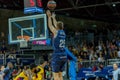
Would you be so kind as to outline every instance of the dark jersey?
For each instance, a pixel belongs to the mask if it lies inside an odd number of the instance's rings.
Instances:
[[[54,51],[56,52],[60,52],[64,50],[65,46],[65,41],[66,35],[64,31],[62,30],[58,30],[56,36],[54,36],[53,43]]]

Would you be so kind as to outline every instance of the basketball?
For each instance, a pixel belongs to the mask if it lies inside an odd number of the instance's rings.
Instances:
[[[56,2],[53,0],[49,0],[51,1],[48,1],[47,5],[48,9],[53,10],[56,8]]]

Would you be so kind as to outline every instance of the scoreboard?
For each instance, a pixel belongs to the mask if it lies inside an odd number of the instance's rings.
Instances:
[[[35,12],[39,13],[43,13],[43,9],[42,6],[43,8],[42,1],[43,0],[24,0],[24,12],[25,14],[30,13],[35,13]]]

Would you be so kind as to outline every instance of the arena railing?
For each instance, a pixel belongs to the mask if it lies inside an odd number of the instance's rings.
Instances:
[[[119,64],[120,66],[120,59],[108,59],[107,61],[107,65],[111,66],[115,63]]]
[[[92,68],[93,66],[97,66],[97,67],[101,64],[105,66],[111,66],[115,63],[119,64],[120,66],[120,59],[107,59],[109,60],[105,60],[101,62],[100,62],[97,60],[92,61],[94,60],[89,61],[91,60],[86,60],[79,62],[79,60],[76,64],[77,71],[81,68]]]
[[[29,64],[31,62],[35,62],[35,55],[29,54],[5,54],[4,57],[4,64],[7,64],[7,62],[17,63],[15,62],[20,63],[26,64],[24,63]]]
[[[99,66],[99,64],[103,64],[105,66],[111,66],[115,63],[116,63],[120,64],[120,59],[110,59],[100,62],[97,60],[92,61],[94,60],[89,61],[91,60],[86,60],[79,62],[78,61],[76,65],[77,69],[78,71],[81,67],[88,68],[92,68],[94,66]],[[0,64],[6,64],[7,63],[7,59],[9,59],[13,61],[15,60],[13,59],[19,59],[17,58],[22,59],[28,60],[31,59],[35,59],[35,55],[29,54],[0,54]]]
[[[107,61],[104,61],[100,62],[97,60],[92,61],[94,60],[89,61],[91,60],[83,60],[85,61],[77,62],[76,66],[77,64],[76,68],[77,66],[78,71],[79,69],[84,67],[85,68],[92,68],[94,66],[99,66],[101,64],[105,66],[107,66]]]

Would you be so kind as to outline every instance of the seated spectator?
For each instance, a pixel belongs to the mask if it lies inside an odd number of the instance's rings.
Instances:
[[[93,56],[92,61],[96,61],[97,59],[98,58],[94,57]]]
[[[16,60],[16,64],[15,62],[16,66],[22,66],[22,62],[21,62],[20,58],[17,58]]]
[[[79,53],[81,50],[81,49],[80,45],[77,45],[77,48],[76,48]]]
[[[113,52],[114,59],[118,58],[118,54],[116,50]]]
[[[13,54],[17,54],[19,53],[15,50],[17,49],[11,49],[10,53]]]
[[[1,48],[2,53],[6,53],[7,49],[7,47],[5,47],[4,43]]]
[[[116,42],[117,47],[120,47],[120,38],[118,36]]]
[[[73,49],[72,51],[75,56],[78,56],[79,55],[77,49]]]
[[[85,43],[83,46],[83,50],[84,52],[88,52],[87,45]]]
[[[84,59],[82,59],[81,56],[78,56],[78,62],[80,62]]]
[[[94,53],[93,57],[94,55],[94,59],[95,57],[97,60],[98,57],[96,53]]]
[[[83,56],[83,51],[82,51],[78,54],[81,56],[82,59],[84,55]]]
[[[0,41],[3,45],[5,45],[5,41],[6,41],[4,32],[1,32]]]
[[[2,51],[0,49],[0,54],[2,54]]]
[[[89,60],[91,61],[94,56],[93,57],[93,52],[92,51],[88,52],[90,53],[89,56]]]
[[[118,58],[120,58],[120,47],[117,53],[118,53]]]
[[[101,71],[104,67],[105,66],[101,63],[99,66],[99,67]]]
[[[98,70],[97,66],[95,64],[92,68],[92,70],[93,72]]]
[[[9,54],[7,58],[11,59],[15,59],[15,55],[11,54]]]
[[[103,50],[102,46],[103,44],[100,40],[99,42],[98,49],[99,51]]]
[[[85,60],[89,60],[89,56],[88,56],[87,52],[83,52],[83,59]]]
[[[104,58],[106,61],[109,57],[109,56],[106,50],[104,50],[103,54],[104,52]]]
[[[98,55],[99,57],[99,55],[103,55],[103,51],[100,51]]]
[[[2,64],[0,67],[0,80],[5,80],[3,79],[4,75],[4,70],[5,68]]]
[[[73,46],[68,46],[68,48],[72,53],[73,49]]]
[[[110,44],[110,48],[113,53],[116,48],[116,46],[112,41]]]
[[[104,60],[103,56],[100,54],[98,60],[99,62],[103,62]]]

